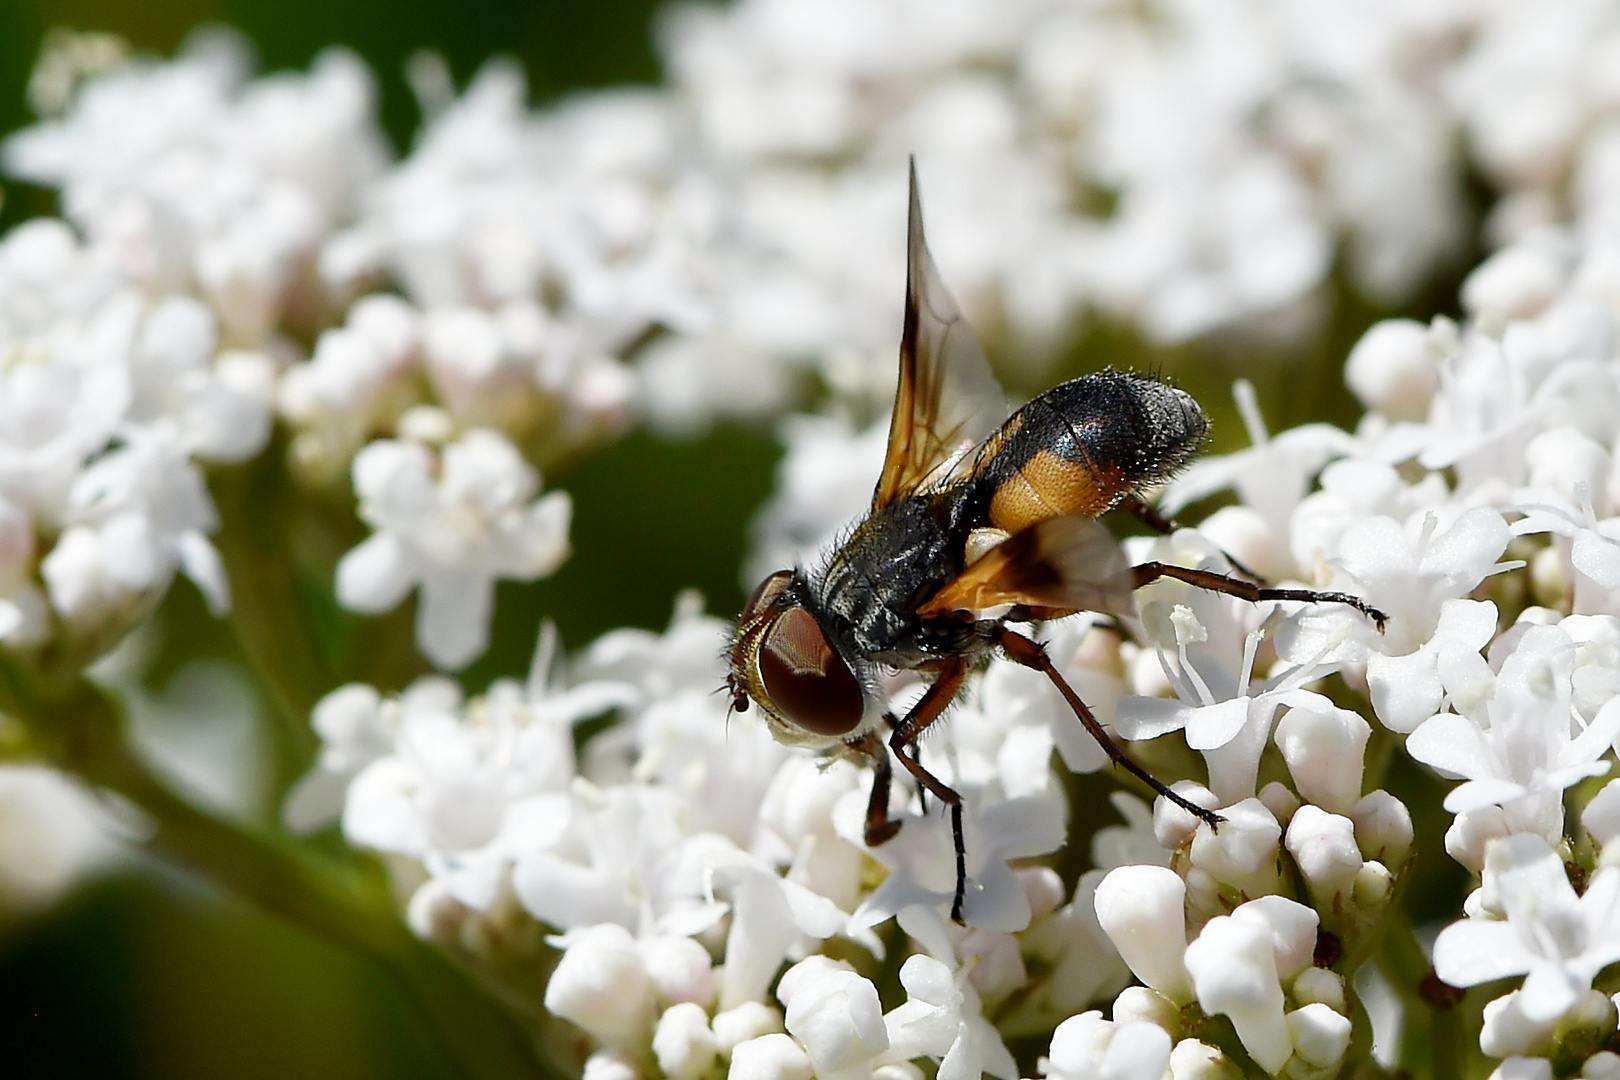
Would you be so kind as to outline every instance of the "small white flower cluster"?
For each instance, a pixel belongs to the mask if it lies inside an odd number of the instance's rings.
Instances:
[[[392,173],[376,122],[370,73],[354,55],[334,49],[318,57],[309,72],[248,80],[247,45],[224,31],[197,34],[175,61],[129,60],[71,85],[87,39],[56,37],[40,64],[58,76],[61,114],[7,139],[3,158],[10,173],[59,188],[63,208],[83,242],[61,221],[33,221],[0,242],[0,402],[1,640],[37,644],[50,635],[49,611],[33,578],[42,577],[51,606],[95,652],[112,645],[162,594],[177,566],[198,582],[216,613],[228,606],[228,584],[209,540],[218,518],[197,463],[245,461],[265,448],[273,409],[292,427],[291,462],[305,479],[324,484],[351,474],[361,516],[376,532],[340,565],[338,601],[366,614],[391,610],[419,583],[418,646],[439,667],[459,668],[485,650],[494,580],[547,576],[566,557],[569,505],[562,492],[536,499],[540,479],[516,446],[543,460],[572,451],[621,426],[632,391],[629,375],[578,328],[558,322],[540,303],[542,267],[499,290],[436,284],[422,267],[461,265],[462,257],[419,236],[413,263],[391,267],[425,307],[391,294],[363,295],[361,206],[391,207],[420,231],[439,221],[443,243],[478,233],[466,216],[444,221],[422,211],[462,187],[453,148],[496,149],[481,137],[479,103],[512,90],[492,74],[425,136],[423,152]],[[539,173],[528,186],[566,208],[596,189],[588,176],[568,188]],[[612,149],[624,143],[624,127],[593,119],[557,125]],[[574,162],[579,140],[540,154]],[[555,242],[583,258],[592,246],[577,238]],[[596,311],[619,311],[621,296],[601,294]],[[633,318],[618,332],[634,335],[649,325]],[[586,267],[568,265],[569,280],[589,277]],[[514,235],[502,220],[485,237]],[[307,361],[299,343],[316,337]]]
[[[358,190],[386,164],[386,145],[376,125],[372,74],[358,57],[341,49],[319,55],[307,75],[283,74],[249,82],[251,47],[226,30],[197,33],[174,61],[133,60],[83,82],[61,114],[7,138],[3,161],[9,174],[60,190],[63,212],[91,241],[104,246],[132,280],[154,293],[194,293],[209,302],[227,342],[258,346],[287,318],[318,317],[317,299],[303,279],[327,234],[352,211]]]
[[[642,1076],[653,1059],[665,1076],[870,1076],[918,1077],[911,1059],[933,1057],[944,1075],[1014,1077],[1017,1070],[986,1010],[999,1006],[1029,1032],[1050,1026],[1124,978],[1085,900],[1071,905],[1052,870],[1012,867],[1058,849],[1064,838],[1064,800],[1049,767],[1056,711],[1023,671],[999,664],[986,679],[1006,681],[1001,697],[1028,705],[1012,720],[966,717],[925,749],[925,762],[967,796],[971,931],[944,919],[955,879],[949,827],[910,797],[893,811],[906,824],[895,841],[869,852],[862,839],[870,771],[781,747],[752,716],[730,717],[719,686],[726,624],[699,614],[695,598],[684,602],[665,635],[616,630],[591,646],[561,674],[552,674],[552,636],[545,633],[527,686],[505,681],[467,702],[447,679],[429,678],[389,701],[364,685],[341,688],[322,701],[313,719],[325,746],[320,763],[287,806],[289,823],[311,829],[340,816],[350,842],[410,861],[409,919],[420,934],[488,962],[510,946],[514,918],[552,927],[563,954],[544,995],[547,1009],[587,1030],[598,1046],[588,1076]],[[894,917],[921,949],[899,968],[907,1002],[885,1013],[871,977],[890,944],[874,930]],[[618,719],[575,751],[576,724],[616,709]],[[860,969],[819,952],[834,937],[848,942],[839,955],[869,957]],[[1113,856],[1153,845],[1141,831],[1131,840],[1112,840]],[[1147,811],[1134,801],[1124,804],[1142,827]],[[1037,962],[1055,973],[1035,980],[1027,972]]]
[[[128,276],[108,243],[82,243],[64,222],[40,218],[0,238],[0,642],[27,649],[57,637],[73,643],[71,653],[85,663],[115,643],[159,600],[178,569],[196,582],[216,614],[229,607],[229,589],[218,554],[208,537],[219,523],[199,465],[244,460],[259,452],[267,441],[274,363],[261,351],[222,349],[220,320],[209,306],[186,294],[151,294]]]
[[[880,198],[908,152],[924,161],[936,221],[973,223],[939,228],[939,256],[982,326],[992,314],[1028,344],[1052,342],[1088,307],[1134,321],[1154,340],[1176,341],[1299,301],[1323,282],[1340,243],[1359,289],[1385,304],[1406,298],[1459,252],[1466,230],[1461,174],[1470,160],[1504,196],[1493,214],[1492,234],[1507,240],[1533,224],[1610,216],[1618,96],[1609,70],[1620,35],[1620,18],[1610,6],[1582,1],[1397,5],[1377,0],[1324,7],[1313,2],[1109,2],[969,0],[942,8],[909,0],[746,0],[723,10],[691,4],[665,20],[664,50],[674,83],[712,154],[748,166],[743,194],[758,224],[807,265],[827,265],[826,247],[843,236],[804,223],[867,220],[856,208]],[[805,177],[829,162],[842,170],[833,183]]]

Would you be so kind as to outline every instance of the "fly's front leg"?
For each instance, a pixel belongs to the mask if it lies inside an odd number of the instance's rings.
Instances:
[[[889,746],[903,765],[925,789],[950,808],[956,867],[956,879],[951,912],[951,919],[961,925],[966,881],[964,829],[960,794],[933,775],[910,753],[910,747],[928,726],[941,716],[960,690],[968,670],[968,662],[959,659],[944,662],[934,682],[894,729],[889,740]]]
[[[892,770],[887,749],[883,742],[873,734],[868,733],[859,740],[845,744],[851,749],[866,756],[873,762],[873,782],[867,806],[864,839],[868,847],[875,847],[887,842],[899,832],[902,822],[890,819],[888,815],[889,796],[892,778]]]
[[[1268,600],[1296,601],[1310,603],[1338,603],[1350,606],[1373,621],[1381,634],[1389,617],[1357,596],[1341,592],[1264,586],[1213,572],[1149,561],[1133,568],[1135,589],[1162,578],[1171,578],[1191,585],[1253,602]]]
[[[997,644],[1013,662],[1044,673],[1059,691],[1086,729],[1105,751],[1112,762],[1144,782],[1157,793],[1211,826],[1214,830],[1224,819],[1213,811],[1195,804],[1170,789],[1131,759],[1096,719],[1089,708],[1055,668],[1042,645],[1003,626],[996,639]]]

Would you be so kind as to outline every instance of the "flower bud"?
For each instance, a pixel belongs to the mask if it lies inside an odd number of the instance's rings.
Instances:
[[[1381,907],[1388,899],[1393,889],[1393,876],[1383,864],[1375,861],[1365,862],[1357,873],[1350,894],[1358,906],[1371,911]]]
[[[1361,796],[1364,752],[1371,729],[1367,722],[1355,713],[1333,706],[1324,699],[1320,708],[1296,707],[1287,711],[1278,722],[1274,737],[1303,800],[1339,814],[1348,814]]]
[[[1515,991],[1485,1004],[1483,1011],[1483,1024],[1480,1036],[1480,1049],[1488,1055],[1499,1058],[1540,1053],[1548,1044],[1554,1029],[1554,1023],[1535,1021],[1526,1016],[1521,1006],[1521,991]]]
[[[848,965],[815,954],[790,968],[779,980],[777,995],[784,1005],[786,1030],[802,1044],[818,1076],[863,1064],[888,1048],[888,1037],[876,988]]]
[[[1605,849],[1615,837],[1620,836],[1620,780],[1610,780],[1593,798],[1581,813],[1581,822],[1596,843]]]
[[[667,1009],[659,1019],[653,1037],[652,1048],[660,1069],[667,1080],[695,1080],[711,1072],[719,1057],[720,1046],[709,1025],[708,1017],[703,1008],[693,1002],[680,1002]]]
[[[1267,808],[1281,825],[1285,827],[1302,804],[1300,798],[1285,785],[1275,780],[1264,786],[1258,794],[1258,798]]]
[[[1067,897],[1062,878],[1050,867],[1039,866],[1018,869],[1016,873],[1030,906],[1032,923],[1055,911],[1063,905]]]
[[[1176,851],[1193,838],[1201,824],[1198,818],[1169,799],[1160,796],[1155,801],[1153,809],[1153,832],[1160,845],[1168,851]],[[1219,800],[1209,789],[1190,781],[1180,781],[1170,786],[1172,791],[1195,805],[1214,810],[1219,806]]]
[[[431,878],[416,889],[407,905],[406,922],[416,936],[424,940],[443,944],[453,942],[467,919],[473,914],[470,908],[454,898],[442,880]]]
[[[1224,821],[1217,832],[1206,825],[1199,828],[1191,844],[1190,859],[1194,865],[1205,870],[1225,886],[1249,896],[1267,895],[1278,891],[1278,874],[1277,857],[1281,828],[1276,819],[1258,799],[1251,798],[1221,810]]]
[[[1584,1061],[1580,1077],[1584,1080],[1620,1080],[1620,1055],[1610,1051],[1601,1051]]]
[[[1185,913],[1185,887],[1179,875],[1165,867],[1137,865],[1113,869],[1097,887],[1094,903],[1099,923],[1131,970],[1145,984],[1179,1005],[1191,999],[1191,987],[1182,957],[1186,944]]]
[[[1152,1024],[1173,1033],[1179,1028],[1179,1010],[1177,1005],[1152,989],[1142,986],[1131,986],[1122,990],[1115,999],[1111,1013],[1116,1023],[1138,1022]]]
[[[1537,314],[1555,299],[1564,282],[1565,270],[1552,253],[1532,244],[1522,243],[1505,248],[1489,257],[1469,274],[1462,285],[1460,298],[1464,309],[1471,314],[1501,324],[1512,318],[1530,318]]]
[[[1489,841],[1510,835],[1503,810],[1497,806],[1487,806],[1458,813],[1445,834],[1445,850],[1454,860],[1475,873],[1483,873],[1485,859],[1485,850]]]
[[[633,1056],[618,1048],[602,1048],[591,1054],[584,1064],[580,1080],[641,1080],[641,1073],[634,1063]]]
[[[615,1047],[646,1043],[654,1022],[653,987],[635,939],[621,925],[606,923],[589,927],[571,938],[546,988],[544,1003],[549,1012],[572,1022],[604,1044]]]
[[[1241,1080],[1242,1073],[1218,1048],[1193,1039],[1183,1039],[1175,1045],[1170,1055],[1169,1070],[1171,1080]]]
[[[1346,362],[1344,377],[1347,385],[1364,407],[1395,420],[1420,421],[1426,417],[1430,400],[1438,384],[1438,357],[1430,346],[1430,329],[1417,321],[1405,319],[1389,319],[1377,323],[1367,331],[1351,350]]]
[[[1271,935],[1276,969],[1280,980],[1288,981],[1311,966],[1314,957],[1319,921],[1318,913],[1311,908],[1283,896],[1266,896],[1242,904],[1232,912],[1232,917],[1264,927]]]
[[[1334,895],[1345,891],[1352,885],[1363,861],[1355,841],[1353,824],[1349,819],[1308,804],[1300,809],[1291,822],[1287,836],[1287,846],[1308,883],[1313,897],[1320,906],[1328,904]]]
[[[1282,1068],[1294,1050],[1284,1013],[1284,1000],[1277,974],[1272,937],[1262,922],[1223,916],[1212,919],[1186,950],[1186,962],[1200,1004],[1206,1013],[1228,1015],[1245,1049],[1261,1067],[1274,1074]]]
[[[1291,996],[1295,1002],[1301,1005],[1321,1003],[1339,1013],[1347,1013],[1346,993],[1343,978],[1337,973],[1329,969],[1311,966],[1305,969],[1296,977],[1291,988]]]
[[[1158,1077],[1164,1074],[1170,1058],[1171,1038],[1163,1029],[1147,1023],[1118,1023],[1104,1019],[1097,1010],[1065,1019],[1053,1033],[1046,1069],[1047,1080],[1090,1080],[1095,1077]]]
[[[710,957],[706,949],[695,941],[684,936],[662,935],[643,943],[641,949],[648,973],[658,997],[666,1003],[691,1002],[706,1007],[714,1001],[715,985]]]
[[[1351,1034],[1351,1020],[1324,1004],[1311,1003],[1287,1015],[1287,1023],[1295,1053],[1308,1064],[1322,1068],[1339,1065],[1347,1051]]]
[[[1399,799],[1386,791],[1380,789],[1369,793],[1360,800],[1349,813],[1354,825],[1357,845],[1365,859],[1376,860],[1397,871],[1404,866],[1410,853],[1413,836],[1413,828],[1409,811]]]
[[[749,1001],[714,1015],[711,1026],[722,1052],[728,1052],[740,1044],[765,1035],[782,1031],[782,1017],[778,1010],[759,1001]]]
[[[816,1071],[804,1049],[787,1034],[771,1033],[740,1043],[733,1049],[728,1080],[813,1080]]]

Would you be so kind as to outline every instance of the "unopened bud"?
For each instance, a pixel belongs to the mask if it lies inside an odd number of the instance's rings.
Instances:
[[[1180,877],[1168,868],[1146,865],[1115,868],[1098,885],[1095,896],[1095,908],[1099,923],[1131,970],[1144,983],[1180,1005],[1191,999],[1191,986],[1182,956],[1186,943],[1185,916],[1185,887]]]
[[[1118,1023],[1135,1022],[1150,1023],[1174,1034],[1179,1025],[1179,1006],[1157,992],[1145,986],[1130,986],[1121,991],[1115,999],[1112,1010],[1113,1019]]]
[[[1326,903],[1335,895],[1349,889],[1364,862],[1355,841],[1353,824],[1348,818],[1333,814],[1312,805],[1305,805],[1295,814],[1287,833],[1287,846],[1319,905]]]
[[[1294,707],[1279,720],[1274,737],[1303,800],[1339,814],[1348,814],[1360,798],[1365,747],[1370,733],[1370,725],[1357,714],[1331,705],[1326,699],[1321,699],[1321,707]]]
[[[1194,837],[1189,856],[1193,864],[1209,873],[1224,885],[1250,896],[1267,895],[1278,891],[1279,875],[1277,859],[1281,828],[1275,817],[1258,799],[1251,798],[1221,810],[1225,820],[1217,831],[1203,825]]]
[[[668,1008],[659,1019],[653,1036],[652,1047],[662,1073],[669,1080],[696,1080],[712,1072],[720,1054],[720,1046],[709,1025],[708,1016],[702,1007],[692,1002],[682,1002]]]
[[[1171,1080],[1241,1080],[1242,1074],[1235,1064],[1218,1048],[1194,1039],[1184,1039],[1175,1045],[1170,1056],[1169,1069]]]
[[[1295,1053],[1308,1064],[1321,1068],[1339,1065],[1347,1051],[1351,1034],[1351,1020],[1324,1004],[1314,1002],[1287,1015],[1287,1022]]]
[[[1316,945],[1319,917],[1312,908],[1282,896],[1265,896],[1242,904],[1231,913],[1233,918],[1263,926],[1271,935],[1276,970],[1281,981],[1289,981],[1312,965]]]
[[[1344,981],[1339,974],[1329,969],[1311,966],[1300,972],[1293,982],[1291,993],[1293,1000],[1300,1005],[1321,1003],[1339,1013],[1345,1013],[1347,1009]]]
[[[661,1000],[668,1003],[693,1002],[706,1007],[714,1001],[715,987],[711,961],[707,950],[690,938],[674,935],[661,935],[643,943],[641,947],[646,966],[654,988]]]
[[[1282,1068],[1294,1050],[1284,1014],[1284,1000],[1277,974],[1271,935],[1263,923],[1222,916],[1212,919],[1186,950],[1186,961],[1200,1004],[1206,1013],[1228,1015],[1245,1049],[1263,1069],[1274,1074]]]
[[[1258,794],[1259,799],[1282,826],[1286,827],[1293,815],[1302,804],[1300,799],[1285,785],[1275,780],[1264,786]]]
[[[758,1001],[749,1001],[719,1013],[713,1019],[711,1026],[722,1052],[728,1052],[741,1043],[783,1030],[781,1013],[770,1006]]]
[[[815,1070],[805,1050],[790,1036],[780,1033],[770,1033],[739,1044],[733,1049],[728,1080],[813,1080]]]
[[[1356,803],[1350,814],[1354,827],[1356,842],[1365,860],[1376,860],[1397,871],[1404,867],[1411,850],[1413,828],[1409,811],[1401,801],[1389,792],[1380,789],[1369,793]]]
[[[653,987],[636,941],[624,927],[607,922],[583,930],[569,942],[547,986],[544,998],[545,1008],[554,1015],[567,1019],[609,1046],[645,1045],[654,1021]]]
[[[1153,829],[1156,840],[1168,851],[1177,851],[1192,839],[1202,823],[1196,816],[1165,797],[1161,796],[1156,799],[1153,809]],[[1171,790],[1194,805],[1213,810],[1219,806],[1219,800],[1209,789],[1190,781],[1180,781],[1170,786]]]

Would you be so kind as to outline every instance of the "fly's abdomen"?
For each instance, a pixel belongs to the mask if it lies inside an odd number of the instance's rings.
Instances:
[[[1136,488],[1166,479],[1185,463],[1205,437],[1208,422],[1192,397],[1163,383],[1112,372],[1072,380],[1041,395],[1020,410],[987,443],[981,456],[980,481],[990,488],[987,513],[989,525],[1013,534],[1039,521],[1063,515],[1099,516]]]

